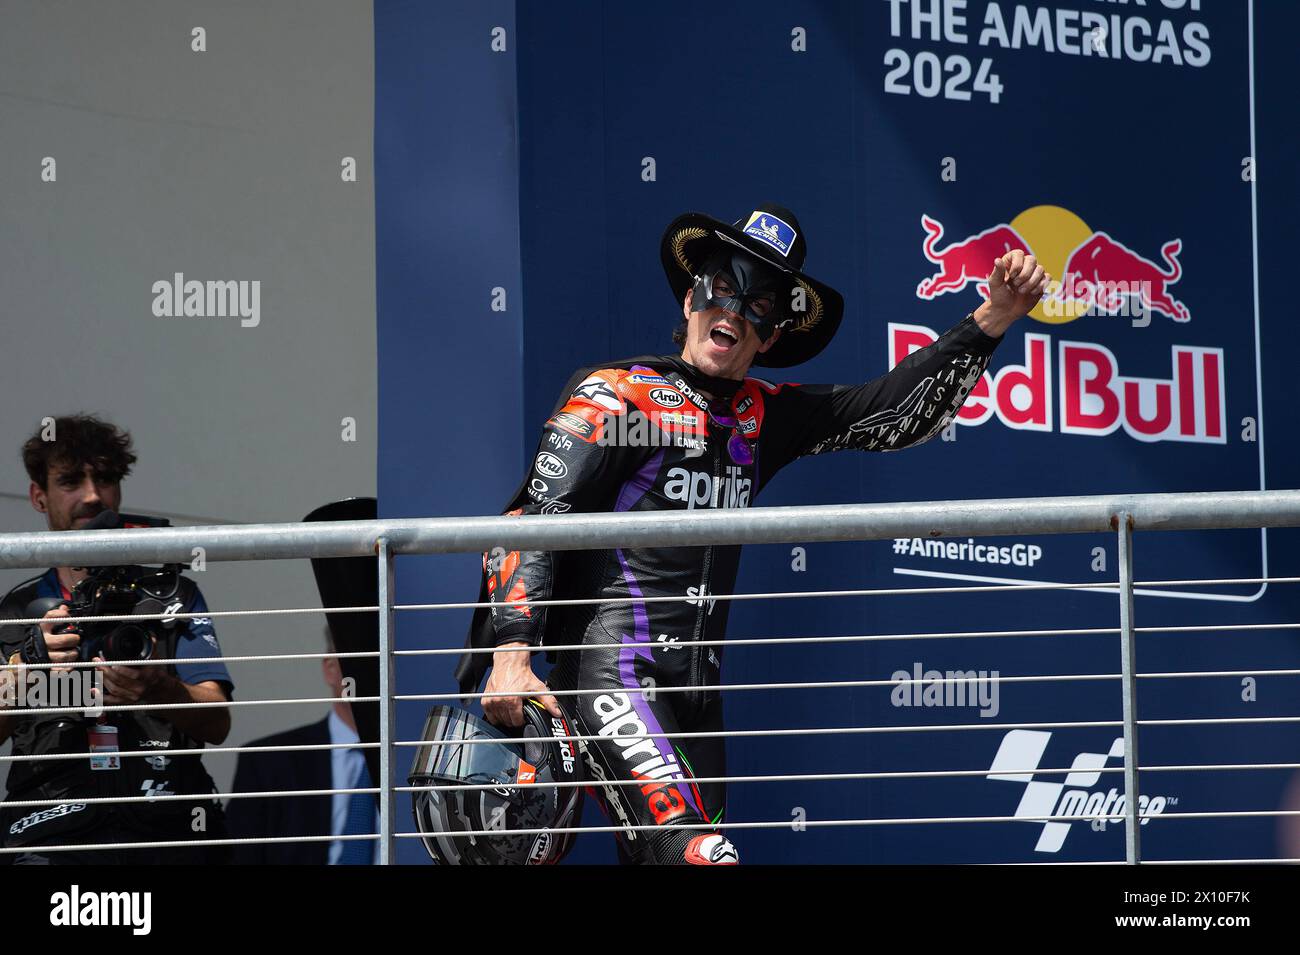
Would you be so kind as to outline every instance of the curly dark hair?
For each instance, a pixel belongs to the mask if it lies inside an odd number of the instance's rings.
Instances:
[[[66,469],[80,470],[89,464],[96,475],[108,482],[117,483],[128,475],[137,458],[133,452],[131,434],[91,414],[79,413],[53,419],[53,436],[47,440],[48,426],[44,424],[23,444],[21,454],[24,466],[31,480],[43,489],[47,488],[51,464]]]
[[[684,348],[687,340],[688,328],[689,323],[687,319],[684,317],[672,334],[672,341],[680,348]]]

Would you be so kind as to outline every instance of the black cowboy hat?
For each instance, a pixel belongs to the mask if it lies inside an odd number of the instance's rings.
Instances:
[[[755,364],[768,367],[788,367],[811,359],[823,350],[837,331],[843,316],[843,298],[837,291],[801,272],[806,253],[806,240],[797,219],[788,209],[774,204],[761,204],[749,215],[730,225],[702,213],[684,213],[670,223],[661,240],[661,260],[677,302],[682,302],[700,268],[723,243],[738,247],[789,276],[791,289],[803,288],[805,311],[794,313],[793,320],[782,328],[781,336],[766,353],[756,355]]]

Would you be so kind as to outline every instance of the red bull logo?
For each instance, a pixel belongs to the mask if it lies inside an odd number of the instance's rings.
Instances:
[[[1078,314],[1084,314],[1094,308],[1110,315],[1135,313],[1144,318],[1153,310],[1179,322],[1190,321],[1190,310],[1169,293],[1168,286],[1178,281],[1182,273],[1177,257],[1181,250],[1181,240],[1175,238],[1161,246],[1160,252],[1165,268],[1139,255],[1104,232],[1096,232],[1070,254],[1060,281],[1049,301],[1049,309],[1065,314],[1065,310],[1053,307],[1062,303],[1068,307],[1073,304]]]
[[[1017,247],[1033,253],[1049,273],[1059,276],[1042,303],[1029,313],[1031,318],[1051,324],[1061,324],[1091,314],[1131,317],[1136,328],[1149,324],[1152,312],[1182,323],[1191,320],[1190,309],[1169,290],[1183,276],[1179,258],[1183,244],[1178,237],[1164,242],[1159,249],[1159,262],[1147,258],[1104,231],[1093,231],[1076,214],[1057,206],[1037,206],[1023,212],[1008,223],[1002,223],[939,247],[945,231],[942,222],[923,213],[920,223],[925,234],[921,251],[938,270],[918,284],[917,297],[928,301],[948,292],[960,292],[973,282],[982,299],[989,297],[985,279],[995,258]]]
[[[1223,348],[1177,345],[1170,347],[1168,378],[1124,375],[1117,354],[1099,343],[1056,339],[1043,333],[1024,333],[1024,360],[982,375],[955,420],[975,427],[995,418],[1012,429],[1103,436],[1120,430],[1141,442],[1174,441],[1224,444],[1227,440]],[[929,215],[921,215],[922,253],[937,269],[918,283],[917,296],[926,301],[973,286],[983,299],[988,297],[987,277],[994,259],[1017,247],[1033,253],[1049,272],[1062,277],[1028,316],[1045,324],[1064,324],[1087,315],[1132,316],[1134,327],[1148,326],[1152,312],[1182,324],[1191,320],[1191,310],[1169,290],[1182,276],[1180,238],[1168,239],[1159,249],[1159,262],[1148,259],[1105,232],[1090,228],[1078,215],[1059,206],[1038,206],[973,235],[944,243],[944,224]],[[939,337],[925,326],[889,323],[890,366]]]
[[[1106,436],[1122,428],[1130,437],[1143,442],[1172,441],[1226,444],[1223,349],[1175,345],[1172,349],[1169,379],[1122,375],[1115,353],[1101,344],[1059,340],[1053,353],[1051,336],[1037,333],[1024,334],[1024,363],[1012,363],[981,376],[956,416],[956,422],[977,427],[995,417],[1005,426],[1018,430],[1058,431],[1069,434]],[[927,346],[938,338],[938,332],[921,325],[888,323],[891,368],[914,350]]]
[[[993,260],[1016,248],[1030,251],[1029,245],[1010,224],[999,224],[960,241],[950,243],[939,250],[938,245],[944,234],[942,223],[923,214],[920,220],[927,236],[923,243],[923,252],[928,260],[940,267],[938,272],[919,283],[917,290],[917,297],[929,300],[946,293],[962,291],[969,283],[976,283],[980,296],[987,299],[989,292],[985,279],[989,273]]]

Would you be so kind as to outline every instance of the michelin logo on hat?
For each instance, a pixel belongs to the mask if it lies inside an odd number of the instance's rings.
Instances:
[[[765,243],[776,250],[783,256],[787,256],[796,236],[796,232],[790,225],[771,213],[754,211],[743,229],[744,234]]]

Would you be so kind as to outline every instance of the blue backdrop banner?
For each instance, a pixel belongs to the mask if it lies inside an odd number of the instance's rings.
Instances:
[[[1064,2],[787,2],[514,4],[377,2],[376,154],[380,352],[380,511],[385,517],[496,513],[517,483],[560,387],[575,368],[626,355],[674,351],[669,335],[681,316],[658,263],[659,236],[674,215],[693,209],[733,221],[767,200],[795,210],[808,238],[807,271],[844,293],[846,318],[831,348],[772,380],[854,383],[876,377],[977,308],[992,259],[1012,247],[1030,250],[1061,283],[1009,331],[954,426],[937,439],[901,454],[841,454],[799,460],[772,482],[759,506],[1299,487],[1284,287],[1268,287],[1269,274],[1290,275],[1295,183],[1257,183],[1255,156],[1296,156],[1295,131],[1264,125],[1288,100],[1257,61],[1280,57],[1297,12],[1229,0],[1167,0],[1143,4]],[[727,769],[734,775],[901,773],[893,779],[734,783],[728,821],[784,824],[734,833],[744,862],[1014,862],[1122,860],[1123,825],[1057,822],[820,826],[816,822],[910,817],[1072,815],[1116,810],[1123,789],[1117,600],[1113,590],[740,601],[731,614],[731,637],[931,634],[1068,628],[1069,634],[884,640],[729,649],[724,683],[918,679],[919,683],[850,689],[728,692],[729,729],[853,729],[849,732],[732,738]],[[1296,762],[1300,741],[1295,718],[1296,678],[1262,672],[1298,667],[1297,586],[1256,579],[1300,572],[1300,539],[1292,530],[1136,534],[1138,668],[1145,675],[1215,670],[1221,676],[1139,679],[1141,766]],[[1116,580],[1113,535],[769,545],[745,551],[740,593]],[[1144,771],[1142,853],[1152,859],[1268,858],[1300,853],[1300,838],[1281,816],[1175,819],[1175,814],[1300,808],[1291,769]],[[477,555],[399,561],[401,601],[472,601],[478,589]],[[463,641],[468,610],[403,614],[402,647],[455,647]],[[449,692],[451,658],[402,658],[401,693]],[[1073,677],[980,684],[998,691],[959,700],[932,681],[951,672],[986,677]],[[573,861],[613,861],[610,836],[579,838]],[[402,705],[402,739],[418,734],[426,704]],[[1250,578],[1248,583],[1172,585],[1188,579]],[[423,855],[405,839],[401,859]]]

